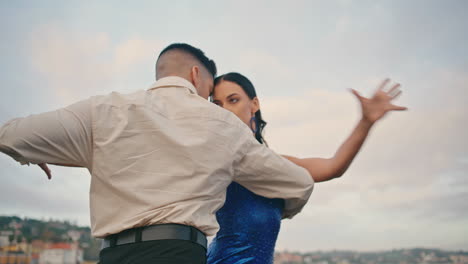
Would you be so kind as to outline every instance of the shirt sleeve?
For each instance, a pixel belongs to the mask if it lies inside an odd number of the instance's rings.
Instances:
[[[314,181],[308,172],[303,168],[296,165],[290,161],[275,153],[270,149],[264,145],[257,142],[251,134],[246,136],[241,146],[242,157],[234,165],[234,180],[253,192],[259,195],[270,198],[281,198],[285,200],[285,206],[283,214],[283,218],[291,218],[296,214],[300,212],[308,200],[313,190]]]
[[[10,156],[14,159],[22,164],[29,164],[50,163],[80,166],[90,168],[92,159],[92,135],[90,99],[88,99],[58,110],[11,120],[0,128],[0,151]]]

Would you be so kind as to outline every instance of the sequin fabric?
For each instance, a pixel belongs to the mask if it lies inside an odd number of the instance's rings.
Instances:
[[[256,195],[240,185],[236,183],[232,183],[227,190],[226,202],[216,215],[220,225],[220,229],[208,248],[208,264],[241,264],[245,263],[254,264],[269,264],[273,263],[274,249],[281,223],[282,210],[284,206],[284,200],[280,199],[270,199]]]

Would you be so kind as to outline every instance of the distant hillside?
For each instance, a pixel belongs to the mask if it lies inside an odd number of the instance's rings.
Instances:
[[[56,221],[54,220],[46,221],[28,218],[22,218],[14,216],[0,216],[0,235],[8,236],[10,243],[18,243],[25,242],[30,243],[34,240],[41,240],[45,242],[67,242],[78,241],[80,246],[84,249],[84,258],[87,260],[97,260],[99,255],[100,242],[98,239],[92,238],[90,228],[88,227],[81,227],[67,221]]]
[[[430,264],[468,264],[468,252],[462,251],[446,251],[438,249],[420,248],[414,248],[412,249],[398,249],[383,251],[368,252],[348,251],[318,251],[305,253],[283,252],[276,252],[275,257],[275,264],[307,264],[311,263],[318,264],[380,264],[413,264],[417,263]]]
[[[468,264],[468,252],[464,251],[446,251],[438,249],[416,248],[411,249],[398,249],[375,252],[342,251],[318,251],[303,253],[283,251],[285,252],[275,252],[275,264],[306,264],[310,263],[331,264],[378,264],[399,263],[403,264],[424,263],[433,264],[446,263]],[[46,242],[68,242],[77,241],[84,251],[84,259],[90,261],[95,261],[99,259],[100,240],[91,237],[90,227],[81,227],[67,221],[59,221],[51,220],[47,221],[28,218],[21,218],[14,216],[0,216],[0,237],[8,236],[9,243],[30,242],[34,240],[40,240]]]

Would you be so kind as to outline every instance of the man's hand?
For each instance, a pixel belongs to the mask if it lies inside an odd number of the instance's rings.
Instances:
[[[40,163],[42,164],[37,164],[46,174],[49,180],[51,179],[52,175],[51,176],[51,171],[48,166],[47,163]],[[48,163],[51,165],[60,166],[69,167],[73,167],[82,168],[83,166],[71,164],[64,164],[52,163]]]
[[[40,163],[42,164],[38,164],[38,165],[46,174],[49,180],[51,180],[52,174],[51,176],[51,171],[47,165],[46,163]]]
[[[398,111],[407,110],[407,107],[397,106],[392,104],[391,101],[397,98],[403,91],[399,90],[400,84],[394,84],[387,92],[385,88],[391,80],[389,79],[385,79],[380,85],[374,94],[371,98],[367,98],[362,96],[355,90],[351,89],[352,93],[357,97],[360,102],[362,110],[362,118],[367,121],[373,124],[384,116],[387,112],[392,111]]]

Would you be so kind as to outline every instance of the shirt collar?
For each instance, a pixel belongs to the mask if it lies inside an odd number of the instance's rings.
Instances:
[[[194,94],[198,94],[196,89],[193,85],[192,83],[185,79],[177,76],[167,76],[169,77],[165,77],[158,80],[149,87],[148,90],[159,89],[157,88],[168,87],[182,87],[187,88]]]

